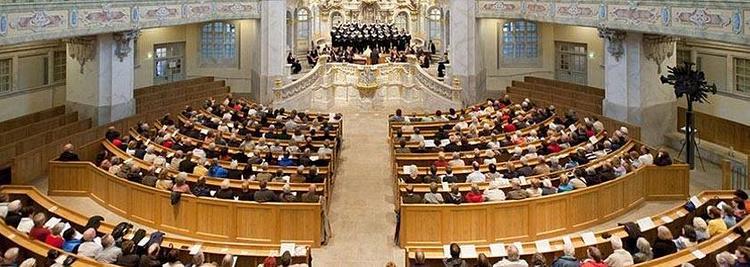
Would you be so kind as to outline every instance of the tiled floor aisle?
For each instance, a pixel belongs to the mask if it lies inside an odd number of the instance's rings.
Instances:
[[[394,244],[393,239],[396,223],[393,202],[391,170],[387,137],[387,124],[385,112],[344,112],[344,142],[329,215],[333,236],[327,246],[313,250],[314,266],[384,266],[389,261],[394,261],[400,267],[403,263],[403,252]]]

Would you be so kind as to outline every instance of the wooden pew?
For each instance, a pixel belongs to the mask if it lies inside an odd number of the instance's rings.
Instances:
[[[71,123],[78,121],[78,112],[71,112],[73,113],[62,114],[18,127],[11,130],[0,133],[0,147],[16,142],[22,139],[47,130],[56,128]]]
[[[161,247],[166,248],[171,244],[178,250],[183,263],[187,263],[192,260],[189,254],[189,248],[198,243],[201,243],[201,249],[204,253],[209,261],[213,261],[220,262],[222,257],[226,254],[238,255],[237,266],[255,266],[261,263],[266,256],[270,256],[269,251],[279,251],[280,244],[256,244],[247,242],[239,243],[202,240],[182,237],[178,235],[171,235],[167,233]],[[47,211],[48,218],[54,216],[62,219],[70,223],[73,227],[81,232],[88,221],[88,216],[82,214],[59,204],[51,198],[43,194],[33,187],[29,186],[1,186],[0,192],[7,194],[13,199],[21,199],[25,203],[32,202],[37,209]],[[97,231],[101,234],[108,233],[112,233],[112,231],[119,222],[114,222],[104,221]],[[292,257],[295,263],[305,263],[311,261],[311,254]],[[136,231],[134,228],[131,233]]]
[[[321,203],[261,203],[245,201],[222,200],[213,198],[195,197],[191,195],[183,194],[180,201],[175,207],[170,204],[170,193],[118,178],[94,166],[89,162],[50,162],[49,195],[86,196],[91,198],[113,212],[127,219],[154,229],[160,229],[191,238],[229,242],[249,242],[261,244],[278,244],[284,242],[289,242],[316,247],[320,247],[321,239],[322,210]]]
[[[230,92],[229,87],[224,86],[224,81],[217,81],[209,83],[196,85],[191,87],[179,88],[169,93],[168,95],[160,97],[144,97],[145,99],[137,101],[136,108],[136,112],[140,113],[156,109],[164,105],[177,102],[183,102],[198,98],[205,99],[212,96],[222,94],[226,94]]]
[[[645,200],[673,200],[686,199],[689,193],[689,171],[687,165],[679,164],[665,167],[647,166],[614,180],[590,187],[569,192],[515,201],[464,204],[458,205],[400,204],[400,241],[402,247],[417,245],[439,245],[454,242],[467,242],[477,244],[485,244],[510,240],[520,241],[544,238],[564,233],[582,230],[615,217],[638,205]]]
[[[40,121],[48,118],[53,117],[60,115],[65,114],[65,106],[61,105],[37,112],[29,114],[8,120],[0,122],[0,133],[3,133],[25,125]]]
[[[164,84],[154,85],[146,87],[138,88],[134,90],[134,97],[146,96],[147,95],[157,93],[177,87],[188,86],[188,85],[205,83],[214,81],[214,77],[198,77],[196,78],[189,79],[178,81],[172,82]]]
[[[32,258],[36,259],[37,266],[45,266],[43,265],[47,260],[47,254],[49,250],[54,250],[60,253],[60,255],[65,255],[74,257],[76,260],[71,266],[75,267],[104,266],[113,267],[118,265],[105,264],[99,263],[93,259],[66,252],[48,245],[40,241],[30,239],[27,234],[21,232],[5,224],[0,222],[0,248],[6,249],[11,247],[15,247],[19,248],[19,256],[23,258]]]
[[[577,259],[586,259],[586,249],[592,245],[598,247],[604,255],[609,255],[612,251],[608,238],[610,236],[624,238],[628,235],[623,226],[618,226],[592,233],[596,243],[586,243],[580,233],[563,234],[549,238],[516,243],[511,241],[503,242],[505,246],[513,244],[522,249],[521,257],[528,261],[534,253],[541,253],[546,259],[549,264],[553,259],[562,255],[563,246],[568,238],[575,249]],[[643,237],[650,241],[656,239],[656,227],[661,226],[666,226],[674,233],[679,233],[686,222],[692,224],[692,218],[706,214],[705,206],[714,205],[721,201],[729,202],[734,196],[732,191],[705,191],[695,196],[703,203],[699,208],[692,212],[685,210],[681,204],[667,210],[645,217],[650,219],[654,223],[654,227],[643,231]],[[442,266],[441,260],[445,257],[443,251],[443,245],[414,245],[405,247],[406,259],[406,267],[414,260],[416,251],[422,251],[425,255],[429,266]],[[475,245],[477,253],[483,253],[490,258],[493,263],[500,260],[499,256],[493,254],[488,244]],[[549,242],[551,250],[547,251],[539,250],[536,245],[537,241]],[[476,262],[476,258],[461,257],[472,263]],[[472,243],[458,243],[473,245]]]

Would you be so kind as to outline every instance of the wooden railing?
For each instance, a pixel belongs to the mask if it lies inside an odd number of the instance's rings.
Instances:
[[[689,170],[687,165],[681,164],[663,167],[647,166],[614,180],[594,186],[565,193],[516,201],[508,201],[472,204],[450,205],[414,204],[401,204],[400,215],[400,246],[433,245],[447,244],[452,242],[482,244],[514,240],[518,241],[537,239],[582,230],[601,223],[630,210],[645,200],[671,200],[686,199],[689,194]]]
[[[19,117],[1,122],[0,123],[0,132],[8,131],[14,129],[18,127],[40,121],[54,116],[61,115],[65,113],[65,106],[57,106],[52,108],[30,114]]]
[[[583,239],[583,233],[569,233],[550,238],[515,243],[503,242],[504,246],[515,245],[522,252],[521,257],[529,262],[533,255],[538,253],[545,257],[548,263],[553,259],[561,255],[565,243],[569,242],[575,250],[575,256],[579,259],[587,258],[586,249],[591,246],[595,246],[600,249],[603,255],[611,255],[612,249],[608,237],[613,236],[625,239],[628,235],[622,225],[590,233],[593,239],[588,242]],[[695,196],[703,204],[694,211],[690,212],[684,209],[682,202],[672,208],[664,211],[643,217],[648,218],[653,222],[653,227],[641,230],[641,236],[649,240],[655,239],[657,235],[657,227],[664,226],[674,233],[679,233],[685,224],[692,224],[693,217],[701,217],[706,215],[706,205],[716,205],[722,201],[726,202],[731,200],[734,196],[732,191],[705,191]],[[427,266],[443,266],[441,261],[444,257],[443,246],[416,245],[405,247],[406,265],[410,267],[410,263],[414,261],[416,251],[421,251],[427,260]],[[473,245],[478,253],[483,253],[490,258],[492,262],[499,260],[500,256],[494,254],[489,245],[460,244]],[[538,240],[550,243],[549,250],[544,250],[536,245]],[[461,256],[471,265],[475,262],[475,258]],[[702,242],[705,243],[723,239],[719,237]],[[650,266],[655,262],[649,261],[643,265]],[[746,220],[738,224],[744,224],[750,221]],[[704,250],[706,254],[712,252]],[[710,266],[708,265],[695,265],[699,266]],[[663,261],[663,258],[656,261]],[[670,255],[665,258],[674,256]]]
[[[733,121],[703,113],[694,111],[694,115],[695,127],[698,131],[697,137],[704,140],[729,148],[732,147],[737,151],[750,155],[750,126]],[[685,126],[685,116],[686,108],[678,107],[677,129],[681,128]]]
[[[163,249],[173,244],[173,249],[178,250],[178,258],[186,263],[192,260],[189,252],[189,248],[199,243],[207,261],[213,261],[220,262],[224,255],[230,254],[238,257],[236,266],[256,266],[262,262],[266,256],[272,255],[271,251],[278,252],[280,244],[264,244],[225,242],[221,242],[205,240],[198,240],[167,233],[162,243]],[[69,222],[73,228],[80,232],[87,223],[89,216],[68,208],[42,193],[32,186],[6,186],[0,187],[0,192],[6,194],[12,199],[23,199],[25,205],[33,206],[37,210],[47,211],[48,218],[53,217],[61,218],[65,222]],[[99,235],[112,232],[119,221],[104,221],[98,229]],[[309,254],[294,256],[292,260],[296,263],[308,262],[310,258]]]
[[[287,242],[319,247],[321,240],[321,203],[260,203],[248,201],[222,200],[213,198],[197,197],[183,193],[179,205],[170,205],[170,193],[116,177],[96,167],[91,162],[70,162],[64,163],[50,162],[50,169],[48,194],[52,196],[86,196],[91,198],[113,212],[127,219],[154,229],[160,229],[192,238],[232,242],[249,242],[261,244],[276,244]]]

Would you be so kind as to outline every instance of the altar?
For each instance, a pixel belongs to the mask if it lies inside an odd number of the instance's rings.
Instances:
[[[388,110],[394,107],[402,107],[407,106],[429,110],[457,108],[462,106],[461,87],[457,81],[442,82],[430,75],[416,63],[416,59],[412,55],[408,63],[388,63],[372,65],[364,65],[344,63],[329,63],[325,55],[320,58],[314,69],[296,81],[286,84],[279,82],[273,90],[275,97],[274,105],[280,108],[297,109],[329,110],[335,107],[341,107],[352,108],[365,111],[380,110]]]

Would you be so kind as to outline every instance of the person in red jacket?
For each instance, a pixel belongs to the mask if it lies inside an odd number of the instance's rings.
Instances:
[[[45,241],[50,232],[51,231],[44,227],[44,225],[47,219],[44,213],[40,212],[33,216],[33,221],[34,225],[29,232],[29,237],[35,240]]]
[[[478,184],[474,183],[472,183],[471,187],[471,191],[465,195],[465,202],[470,203],[480,203],[485,201],[484,197],[482,193],[479,189]]]
[[[588,258],[584,260],[580,266],[583,267],[607,267],[607,264],[603,261],[601,251],[600,253],[599,249],[593,246],[589,246],[591,247],[588,247],[587,252]]]
[[[503,126],[503,130],[507,133],[515,132],[517,129],[514,123],[517,123],[516,119],[515,121],[514,119],[513,123],[509,123]]]
[[[440,154],[439,152],[438,160],[434,161],[433,164],[434,166],[439,167],[444,167],[448,166],[448,161],[445,160],[445,155],[441,152]]]
[[[56,225],[52,227],[51,232],[46,238],[45,243],[49,245],[60,249],[62,248],[64,243],[64,239],[61,235],[62,232],[66,224],[62,223],[57,223]]]

